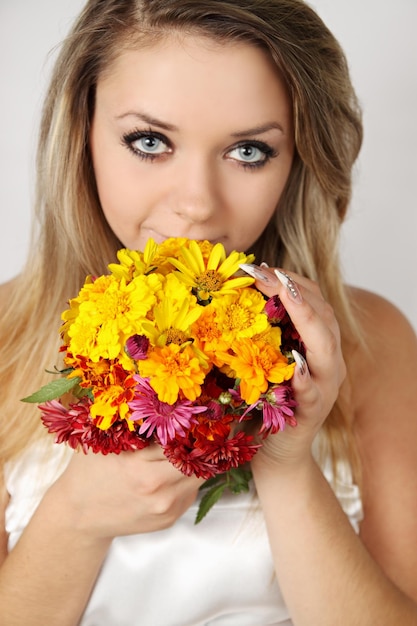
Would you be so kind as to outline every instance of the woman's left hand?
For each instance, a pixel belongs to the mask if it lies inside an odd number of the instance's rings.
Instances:
[[[346,375],[346,368],[342,353],[339,327],[332,308],[324,299],[317,284],[308,279],[293,273],[289,275],[280,271],[278,278],[273,269],[261,267],[260,271],[268,280],[256,280],[256,287],[266,295],[270,297],[277,294],[301,337],[306,349],[306,362],[302,361],[297,364],[292,381],[297,406],[295,412],[297,423],[295,428],[289,427],[275,435],[268,436],[263,442],[263,446],[255,457],[252,464],[268,459],[280,464],[300,463],[303,459],[310,458],[312,441],[325,420],[338,396],[340,387]]]

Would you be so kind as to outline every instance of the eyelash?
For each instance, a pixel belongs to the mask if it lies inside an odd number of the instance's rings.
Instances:
[[[122,136],[122,144],[128,148],[134,155],[144,160],[148,160],[152,161],[161,156],[161,154],[157,153],[153,154],[144,152],[138,149],[133,146],[134,142],[144,138],[158,139],[169,148],[171,147],[169,140],[165,136],[158,132],[149,130],[143,131],[136,130]]]
[[[157,139],[167,146],[168,149],[172,147],[167,137],[158,132],[150,130],[143,131],[139,130],[135,130],[122,136],[122,144],[126,147],[136,156],[144,160],[153,161],[167,153],[157,153],[153,154],[144,152],[138,149],[133,146],[134,142],[146,138]],[[277,151],[268,144],[257,140],[250,141],[242,141],[228,150],[228,154],[234,150],[241,148],[249,147],[258,149],[265,157],[257,162],[247,162],[236,160],[239,166],[245,169],[250,170],[258,169],[267,164],[270,160],[278,155]]]
[[[263,159],[256,162],[250,162],[238,161],[239,165],[245,169],[257,169],[262,167],[267,164],[270,160],[278,155],[277,151],[268,144],[264,142],[256,140],[249,141],[244,141],[234,146],[229,152],[229,153],[236,149],[248,147],[258,149],[263,155]]]

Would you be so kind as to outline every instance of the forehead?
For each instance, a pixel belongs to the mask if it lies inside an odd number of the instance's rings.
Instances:
[[[204,114],[206,119],[224,116],[234,119],[237,125],[248,123],[247,118],[260,117],[281,118],[283,124],[291,124],[291,105],[288,91],[278,69],[266,51],[253,45],[240,42],[217,42],[205,37],[190,35],[170,35],[165,39],[148,46],[123,51],[114,61],[99,81],[97,87],[97,105],[105,107],[116,115],[125,114],[127,110],[148,109],[159,118],[169,120],[174,124],[180,124],[183,118],[193,113]]]

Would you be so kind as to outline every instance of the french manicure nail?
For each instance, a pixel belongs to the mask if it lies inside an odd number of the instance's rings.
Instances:
[[[279,270],[275,269],[274,272],[277,277],[282,285],[286,287],[291,298],[294,302],[301,303],[302,301],[302,297],[300,292],[295,282],[285,273]]]
[[[270,277],[268,276],[259,269],[258,266],[251,264],[240,264],[239,267],[248,274],[252,277],[258,280],[260,280],[264,282],[271,282]]]
[[[293,355],[296,366],[301,376],[306,376],[304,375],[309,374],[309,371],[307,363],[305,359],[298,351],[294,350],[292,350],[292,355]]]
[[[260,267],[263,268],[269,268],[269,265],[265,262],[261,262]]]

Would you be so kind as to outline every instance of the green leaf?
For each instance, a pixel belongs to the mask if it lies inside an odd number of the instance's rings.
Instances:
[[[200,502],[195,521],[195,524],[198,524],[207,514],[212,507],[221,497],[223,493],[227,486],[227,483],[221,483],[214,486],[209,491],[205,493]]]
[[[220,498],[227,489],[236,494],[249,491],[249,484],[252,478],[252,471],[239,467],[231,469],[225,473],[219,474],[205,481],[200,487],[200,491],[208,490],[201,499],[195,522],[197,524],[206,516],[209,511]]]
[[[199,488],[200,491],[213,487],[215,485],[219,484],[220,482],[225,483],[226,479],[226,473],[221,473],[223,474],[218,474],[209,479],[206,480]]]
[[[235,468],[228,471],[229,477],[229,487],[232,493],[236,494],[249,491],[249,484],[252,478],[252,474],[250,470],[246,470],[242,468]]]
[[[55,380],[47,384],[40,389],[29,396],[22,399],[21,401],[29,403],[42,403],[59,397],[68,392],[81,382],[81,377],[75,377],[70,379],[62,378]]]

